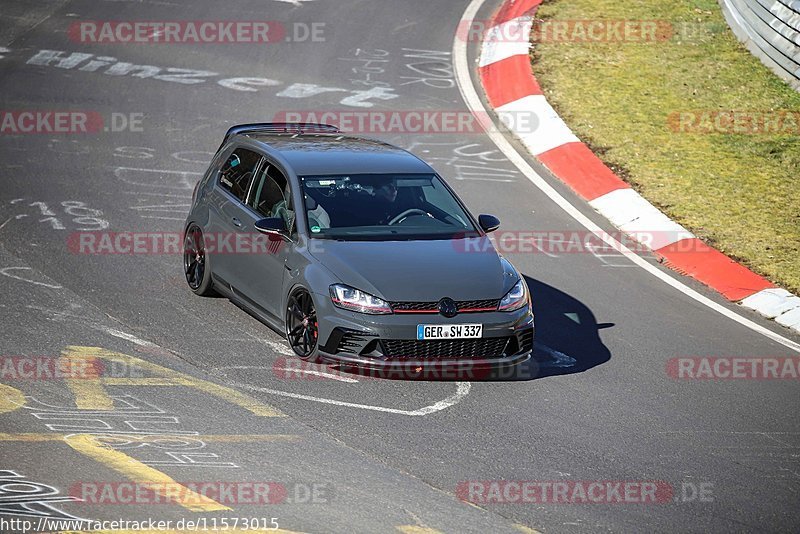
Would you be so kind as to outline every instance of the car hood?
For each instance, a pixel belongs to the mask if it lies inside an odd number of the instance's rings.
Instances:
[[[314,240],[309,245],[309,251],[343,283],[390,301],[419,301],[434,302],[445,296],[457,300],[501,299],[513,286],[520,277],[510,263],[498,254],[487,237],[460,239],[400,241],[352,241]]]

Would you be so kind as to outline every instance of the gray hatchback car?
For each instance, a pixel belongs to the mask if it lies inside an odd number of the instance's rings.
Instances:
[[[493,215],[473,217],[446,182],[427,164],[409,152],[383,142],[345,135],[329,125],[265,123],[235,126],[228,131],[207,172],[195,187],[185,227],[184,270],[190,289],[198,295],[221,293],[285,336],[297,356],[310,362],[379,369],[400,365],[421,369],[432,365],[454,370],[514,366],[531,358],[535,324],[527,284],[515,268],[495,250],[487,235],[500,225]]]

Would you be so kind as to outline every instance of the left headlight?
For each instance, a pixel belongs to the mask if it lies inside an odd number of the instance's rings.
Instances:
[[[330,285],[330,293],[333,304],[337,307],[351,311],[370,314],[391,314],[392,310],[388,303],[384,300],[362,291],[342,284]]]
[[[521,278],[501,300],[498,306],[498,311],[514,311],[522,308],[528,304],[529,302],[527,287],[523,279]]]

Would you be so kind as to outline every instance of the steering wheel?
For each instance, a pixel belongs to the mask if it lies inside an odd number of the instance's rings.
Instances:
[[[393,225],[398,223],[405,219],[409,216],[414,214],[427,216],[433,218],[433,216],[421,209],[417,208],[411,208],[402,212],[391,219],[388,223],[388,225]]]

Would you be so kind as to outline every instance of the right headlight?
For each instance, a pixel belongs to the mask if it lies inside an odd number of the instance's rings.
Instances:
[[[498,311],[514,311],[522,308],[527,305],[529,302],[527,287],[523,279],[521,277],[516,284],[512,288],[501,300],[498,306]]]
[[[342,284],[335,284],[330,286],[330,293],[333,304],[337,307],[351,311],[370,314],[389,314],[393,313],[389,304],[384,300],[362,291]]]

